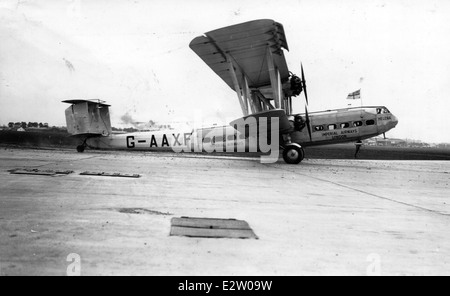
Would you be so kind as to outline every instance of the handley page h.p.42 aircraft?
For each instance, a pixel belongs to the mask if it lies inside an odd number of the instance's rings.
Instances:
[[[86,147],[105,149],[153,150],[204,151],[248,151],[255,152],[262,149],[259,141],[254,140],[264,135],[270,143],[277,143],[275,149],[282,148],[284,161],[293,165],[302,161],[305,155],[303,147],[348,142],[356,142],[382,134],[395,127],[399,120],[384,106],[359,107],[315,112],[307,112],[308,99],[303,68],[301,66],[301,78],[293,74],[288,70],[283,50],[289,50],[283,26],[275,21],[266,19],[252,21],[223,28],[209,32],[192,40],[189,47],[236,93],[244,117],[231,122],[229,126],[193,129],[188,131],[178,131],[174,130],[123,134],[112,134],[108,105],[104,103],[86,100],[69,100],[63,101],[72,105],[66,111],[68,132],[84,141],[76,149],[82,153]],[[305,113],[293,114],[292,99],[303,92],[305,96]],[[273,126],[277,127],[277,136],[268,133]]]

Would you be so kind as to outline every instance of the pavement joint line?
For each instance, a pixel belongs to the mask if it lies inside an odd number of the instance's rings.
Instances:
[[[385,197],[378,195],[359,189],[346,185],[331,181],[323,179],[306,174],[301,173],[293,171],[277,166],[271,166],[274,168],[281,170],[299,175],[304,176],[320,181],[328,183],[342,187],[348,189],[362,193],[374,197],[384,200],[385,200],[402,205],[415,208],[416,209],[429,212],[437,215],[446,217],[450,217],[450,214],[444,213],[426,208],[415,205]],[[269,166],[269,163],[264,165]]]

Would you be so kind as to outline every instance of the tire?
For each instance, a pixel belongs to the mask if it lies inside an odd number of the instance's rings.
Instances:
[[[304,156],[304,152],[302,148],[293,145],[285,148],[283,152],[283,158],[286,163],[291,164],[297,164],[301,162],[303,160]]]
[[[84,145],[80,145],[76,147],[77,151],[77,152],[82,153],[84,152],[85,148],[85,146]]]

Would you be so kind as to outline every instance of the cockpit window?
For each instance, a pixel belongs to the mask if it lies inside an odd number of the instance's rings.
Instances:
[[[387,108],[383,108],[383,114],[389,114],[390,112]]]

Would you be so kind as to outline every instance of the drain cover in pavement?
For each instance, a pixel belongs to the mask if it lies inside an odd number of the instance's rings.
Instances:
[[[51,176],[58,175],[67,175],[73,173],[73,171],[68,171],[70,170],[65,171],[55,170],[49,170],[29,169],[14,169],[9,171],[12,174],[18,174],[37,175]]]
[[[228,238],[251,239],[259,239],[257,237],[247,222],[242,220],[229,219],[199,218],[184,217],[180,218],[173,218],[171,221],[172,226],[170,235],[173,236],[201,237],[208,238]]]
[[[170,213],[165,213],[158,211],[150,210],[142,208],[122,208],[118,210],[120,213],[131,214],[142,214],[159,215],[173,215]]]
[[[138,174],[131,174],[115,173],[97,172],[91,172],[88,171],[80,173],[80,175],[95,176],[115,177],[119,177],[134,178],[140,178],[140,175]]]

